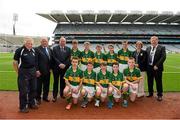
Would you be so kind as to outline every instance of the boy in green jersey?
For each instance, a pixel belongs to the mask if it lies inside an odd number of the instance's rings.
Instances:
[[[119,102],[120,98],[121,98],[121,94],[123,95],[123,99],[126,93],[127,95],[128,87],[127,83],[125,83],[123,76],[124,75],[120,72],[119,71],[119,65],[116,61],[114,64],[113,62],[113,72],[111,77],[111,81],[108,91],[109,99],[108,103],[109,101],[108,106],[110,108],[112,108],[113,97],[115,101],[115,102]]]
[[[109,52],[106,54],[107,64],[107,70],[111,72],[112,74],[112,67],[113,63],[117,62],[117,55],[114,51],[114,47],[111,43],[110,45],[108,45]]]
[[[127,64],[128,58],[132,56],[132,52],[128,50],[128,41],[122,41],[122,49],[118,51],[118,58],[117,56],[119,64],[120,72],[124,72],[122,71],[129,66]]]
[[[106,61],[106,57],[104,53],[102,53],[101,49],[102,51],[102,46],[101,45],[97,45],[96,48],[96,52],[94,54],[94,69],[93,70],[97,73],[99,73],[100,69],[100,64],[105,61]]]
[[[81,57],[81,52],[78,48],[78,40],[74,39],[73,41],[72,39],[72,44],[71,55],[71,59],[74,57],[78,57],[80,63]]]
[[[96,74],[93,70],[93,64],[92,62],[88,62],[87,67],[87,68],[83,73],[83,80],[82,82],[83,86],[81,92],[81,96],[83,97],[83,101],[81,105],[82,108],[83,106],[83,108],[87,106],[88,102],[91,102],[95,94],[95,90],[96,78]]]
[[[73,57],[72,60],[71,64],[73,65],[66,71],[66,72],[64,77],[66,85],[65,89],[64,90],[64,96],[67,100],[68,104],[66,107],[67,111],[68,110],[71,108],[72,104],[72,100],[73,98],[73,103],[76,104],[78,103],[78,99],[80,94],[80,90],[82,83],[83,74],[81,70],[78,67],[78,59],[77,57]]]
[[[85,71],[87,67],[87,63],[89,62],[93,62],[94,57],[94,53],[90,50],[90,43],[89,42],[85,42],[84,45],[85,48],[83,52],[82,50],[81,59],[80,69],[83,71]]]
[[[129,96],[131,101],[134,102],[136,98],[138,90],[138,84],[139,82],[142,78],[140,72],[140,70],[139,69],[135,67],[135,59],[132,57],[131,56],[128,60],[128,68],[125,69],[123,73],[125,78],[125,80],[129,87],[130,96]]]
[[[101,63],[101,67],[100,65],[101,69],[100,71],[97,75],[96,90],[96,99],[95,106],[98,107],[99,107],[100,99],[102,103],[103,102],[104,102],[107,97],[107,93],[110,81],[111,74],[108,70],[107,72],[107,64],[108,63],[105,62]]]

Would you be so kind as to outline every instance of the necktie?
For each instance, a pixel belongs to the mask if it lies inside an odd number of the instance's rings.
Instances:
[[[139,52],[136,52],[136,64],[138,64],[138,60]]]
[[[151,48],[152,50],[150,52],[149,61],[149,65],[152,65],[153,63],[153,59],[155,47]]]
[[[46,54],[49,59],[50,59],[49,53],[47,47],[44,47],[43,49],[45,54]]]
[[[61,47],[61,52],[64,52],[64,47]]]

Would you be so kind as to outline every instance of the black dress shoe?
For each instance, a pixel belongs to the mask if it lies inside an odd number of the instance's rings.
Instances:
[[[38,109],[38,105],[29,105],[29,108],[32,109]]]
[[[24,113],[28,113],[29,112],[28,108],[23,108],[22,110],[21,108],[19,112]]]
[[[63,99],[65,99],[65,97],[63,96],[60,97]]]
[[[149,97],[147,98],[153,97],[153,94],[150,94],[145,97]]]
[[[52,101],[52,102],[56,102],[57,100],[57,98],[53,98]]]
[[[41,103],[41,99],[37,99],[37,104],[40,105]]]
[[[157,99],[157,101],[162,101],[162,99],[163,101],[162,96],[158,96]]]
[[[47,98],[43,98],[43,101],[48,102],[49,102],[51,101]]]

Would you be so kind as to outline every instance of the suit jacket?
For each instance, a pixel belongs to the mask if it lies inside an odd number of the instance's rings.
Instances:
[[[147,67],[147,52],[144,50],[142,48],[138,56],[138,61],[139,69],[142,71],[146,71]],[[132,54],[132,55],[135,59],[136,61],[136,55],[137,51],[134,51]]]
[[[163,71],[164,67],[163,69],[163,64],[166,58],[166,54],[165,47],[160,45],[158,45],[156,49],[153,62],[153,66],[157,65],[155,66],[157,66],[159,71]],[[148,59],[150,55],[151,47],[150,45],[148,48],[147,46],[147,50],[146,48]],[[149,64],[149,59],[147,60],[147,64]]]
[[[59,45],[54,47],[53,48],[53,58],[55,63],[54,66],[55,69],[59,68],[59,64],[61,64],[61,63],[66,65],[65,69],[66,69],[70,66],[71,62],[70,60],[71,58],[71,49],[69,47],[65,46],[64,48],[64,52],[62,52],[60,46]]]
[[[51,61],[52,63],[52,51],[48,46],[47,48],[49,55],[49,56],[44,52],[44,48],[42,46],[38,46],[35,50],[37,54],[38,64],[38,70],[42,73],[40,74],[45,74],[49,73],[52,65]]]

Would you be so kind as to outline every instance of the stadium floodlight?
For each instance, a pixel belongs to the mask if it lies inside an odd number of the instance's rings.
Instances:
[[[15,13],[13,15],[13,23],[14,21],[13,26],[13,35],[16,35],[16,31],[15,27],[16,23],[18,20],[18,15],[19,14]]]

